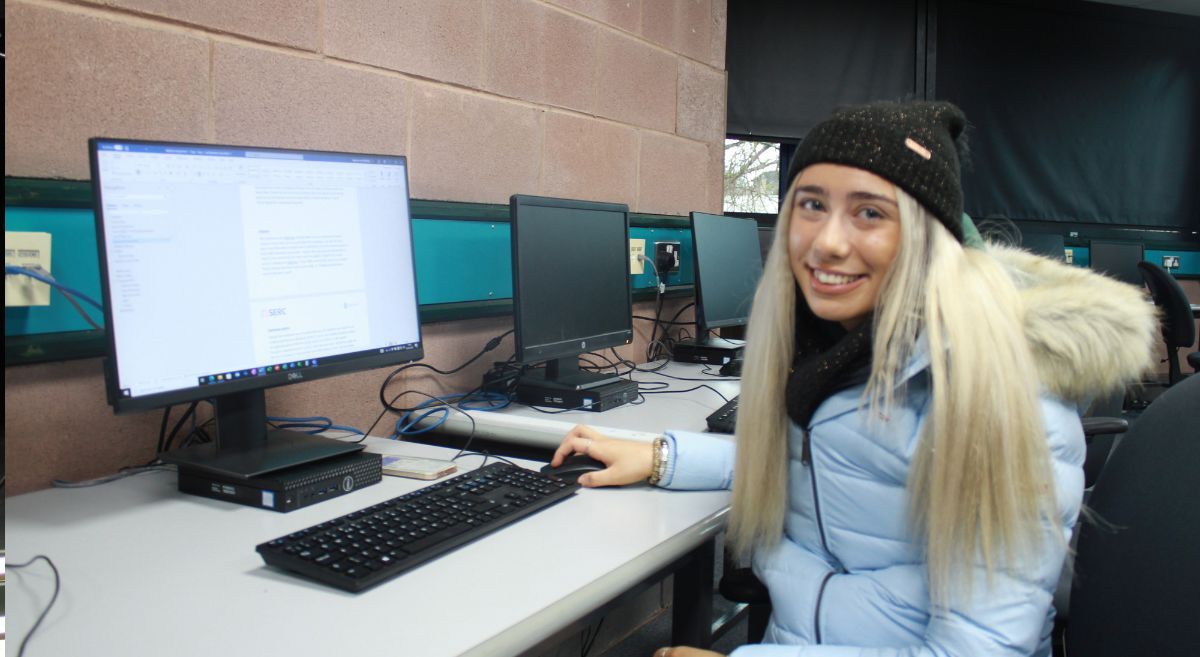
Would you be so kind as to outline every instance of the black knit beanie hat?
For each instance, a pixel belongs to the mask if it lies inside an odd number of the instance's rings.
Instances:
[[[789,168],[787,180],[789,190],[799,172],[810,165],[823,162],[850,166],[871,172],[902,188],[932,213],[961,243],[964,239],[960,155],[965,156],[965,116],[959,108],[949,102],[935,101],[907,101],[903,102],[878,102],[864,105],[840,108],[828,119],[814,127],[798,146]]]

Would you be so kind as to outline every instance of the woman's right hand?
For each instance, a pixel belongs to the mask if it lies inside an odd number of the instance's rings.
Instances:
[[[592,428],[584,425],[577,425],[569,431],[555,453],[549,465],[557,467],[570,455],[579,453],[601,461],[608,467],[603,470],[585,474],[578,479],[578,483],[585,487],[618,486],[644,481],[649,478],[653,464],[653,443],[647,443],[609,438]]]

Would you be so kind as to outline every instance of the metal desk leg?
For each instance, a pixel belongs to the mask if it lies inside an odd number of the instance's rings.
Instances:
[[[685,645],[707,649],[712,643],[715,537],[700,545],[687,556],[683,565],[674,573],[672,645]]]

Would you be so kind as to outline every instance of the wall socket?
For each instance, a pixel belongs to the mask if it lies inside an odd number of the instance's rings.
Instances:
[[[638,239],[631,238],[629,241],[630,275],[638,275],[643,274],[645,270],[645,266],[640,256],[645,256],[645,239],[637,238]]]
[[[660,276],[664,281],[668,274],[678,272],[680,267],[680,242],[676,241],[659,241],[655,243],[655,265]]]
[[[50,274],[51,248],[51,234],[44,232],[27,232],[5,231],[5,266],[16,266],[30,269],[39,268],[46,273]],[[17,274],[5,275],[5,307],[50,306],[50,286],[27,276]]]

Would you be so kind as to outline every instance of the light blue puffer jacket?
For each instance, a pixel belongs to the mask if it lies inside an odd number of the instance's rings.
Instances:
[[[1025,332],[1037,366],[1029,382],[1041,390],[1041,412],[1052,459],[1056,498],[1063,535],[1055,537],[1052,523],[1045,522],[1042,558],[1013,572],[996,572],[989,584],[982,567],[976,568],[971,600],[956,602],[948,611],[931,614],[925,566],[907,522],[907,477],[930,400],[927,354],[918,352],[906,368],[904,393],[888,420],[869,424],[861,407],[862,385],[836,393],[818,407],[808,428],[810,458],[804,458],[805,427],[790,426],[788,500],[783,538],[778,545],[755,554],[754,570],[770,590],[774,612],[763,645],[739,647],[735,657],[952,656],[959,657],[1049,655],[1053,618],[1052,597],[1081,504],[1085,448],[1077,405],[1101,391],[1116,389],[1149,367],[1157,324],[1153,308],[1139,290],[1092,273],[1014,250],[990,247],[1019,288]],[[674,489],[730,488],[732,482],[735,446],[731,437],[697,433],[669,432],[673,455],[662,484]]]
[[[1042,398],[1043,417],[1053,458],[1057,499],[1064,535],[1056,541],[1047,522],[1043,558],[1019,574],[995,573],[990,588],[980,566],[970,606],[958,606],[931,617],[925,567],[907,524],[907,476],[929,400],[925,356],[919,356],[909,367],[907,393],[887,422],[869,426],[860,405],[862,385],[833,395],[816,410],[809,428],[810,463],[804,462],[804,430],[792,424],[789,434],[789,498],[783,539],[773,550],[755,555],[754,570],[770,591],[774,611],[763,644],[736,650],[735,657],[918,656],[1049,655],[1053,619],[1052,598],[1082,497],[1084,440],[1076,408],[1046,396]],[[710,489],[731,487],[735,444],[727,437],[685,432],[669,432],[674,458],[663,482],[670,489]]]

